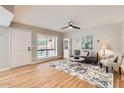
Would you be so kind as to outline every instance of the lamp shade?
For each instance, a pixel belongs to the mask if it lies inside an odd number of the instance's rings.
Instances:
[[[101,47],[102,50],[107,50],[108,49],[107,44],[102,44]]]

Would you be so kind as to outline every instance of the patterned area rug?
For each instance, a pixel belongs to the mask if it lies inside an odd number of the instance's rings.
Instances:
[[[58,62],[50,64],[51,67],[55,67],[55,68],[63,71],[70,74],[71,75],[76,76],[81,79],[84,80],[85,80],[90,83],[95,85],[100,88],[112,88],[113,86],[113,72],[106,73],[105,69],[103,67],[101,70],[100,66],[96,66],[89,64],[82,63],[76,62],[71,62],[68,60],[59,60]]]

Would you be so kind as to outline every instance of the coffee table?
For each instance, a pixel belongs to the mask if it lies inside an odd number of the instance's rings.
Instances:
[[[74,59],[74,57],[71,57],[68,59],[72,62],[81,62],[85,60],[84,58]]]

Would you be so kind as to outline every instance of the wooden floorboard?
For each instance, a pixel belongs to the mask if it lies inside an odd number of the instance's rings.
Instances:
[[[30,65],[25,66],[16,68],[9,70],[0,72],[0,87],[2,88],[6,87],[13,88],[95,88],[96,86],[91,84],[86,81],[80,79],[75,76],[72,76],[67,73],[64,72],[48,66],[50,65],[50,64],[57,61],[58,60],[53,60],[55,61],[48,61],[50,62],[36,64]],[[117,88],[124,88],[124,79],[121,78],[124,78],[124,75],[121,75],[117,72],[115,72],[114,75],[114,87]]]

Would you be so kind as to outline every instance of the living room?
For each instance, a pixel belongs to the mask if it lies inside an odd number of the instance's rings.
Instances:
[[[109,24],[92,28],[90,29],[85,29],[82,31],[77,31],[79,30],[69,32],[69,33],[64,34],[65,41],[67,41],[67,38],[69,43],[70,41],[70,46],[68,50],[71,49],[70,52],[71,53],[69,56],[69,51],[68,53],[66,49],[65,48],[65,53],[67,52],[68,54],[65,54],[65,59],[66,58],[71,59],[69,60],[79,62],[85,60],[84,63],[97,64],[96,61],[100,62],[102,62],[103,60],[106,60],[104,64],[104,61],[103,64],[103,65],[107,66],[108,65],[109,67],[109,64],[112,65],[110,61],[111,59],[112,59],[113,61],[117,59],[115,57],[115,59],[111,58],[111,57],[113,54],[117,57],[118,55],[118,59],[119,61],[119,56],[122,56],[123,48],[122,44],[123,40],[122,41],[123,35],[123,23],[112,23],[114,24]],[[119,69],[115,68],[114,67],[115,71],[116,71],[120,73],[124,73],[120,71],[123,71],[123,66],[121,70],[118,68]],[[76,55],[77,58],[74,58],[74,54],[78,54],[79,51],[79,59]],[[87,47],[87,42],[89,38],[91,39],[88,44],[90,45],[88,46]],[[104,71],[108,73],[108,68],[103,68],[107,71]],[[107,60],[106,58],[104,59],[104,57],[104,56],[108,57],[108,58]],[[109,59],[110,59],[108,62],[110,63],[107,63],[107,61]],[[81,59],[82,57],[86,59]],[[115,37],[119,37],[118,39]],[[74,52],[77,51],[77,53]],[[84,46],[83,44],[84,42]],[[91,44],[89,44],[90,42]],[[94,51],[94,55],[93,53]],[[73,57],[70,57],[71,56]],[[110,58],[109,57],[110,55]],[[96,60],[95,59],[96,57]],[[110,68],[109,69],[110,71]]]
[[[91,87],[100,88],[116,88],[124,87],[124,63],[123,58],[124,48],[124,20],[124,16],[123,9],[124,11],[124,6],[109,6],[95,6],[89,5],[85,6],[81,5],[72,6],[74,5],[56,6],[52,6],[48,5],[44,6],[40,5],[9,5],[0,5],[1,13],[0,18],[4,20],[0,22],[0,42],[3,43],[0,47],[0,51],[2,51],[0,54],[1,58],[0,59],[1,62],[0,67],[0,87],[14,87],[18,88],[21,87],[25,88],[34,87],[38,88],[43,87],[52,88],[50,87],[58,88],[63,87],[65,88],[69,87],[71,88],[75,87],[86,88],[93,88]]]

